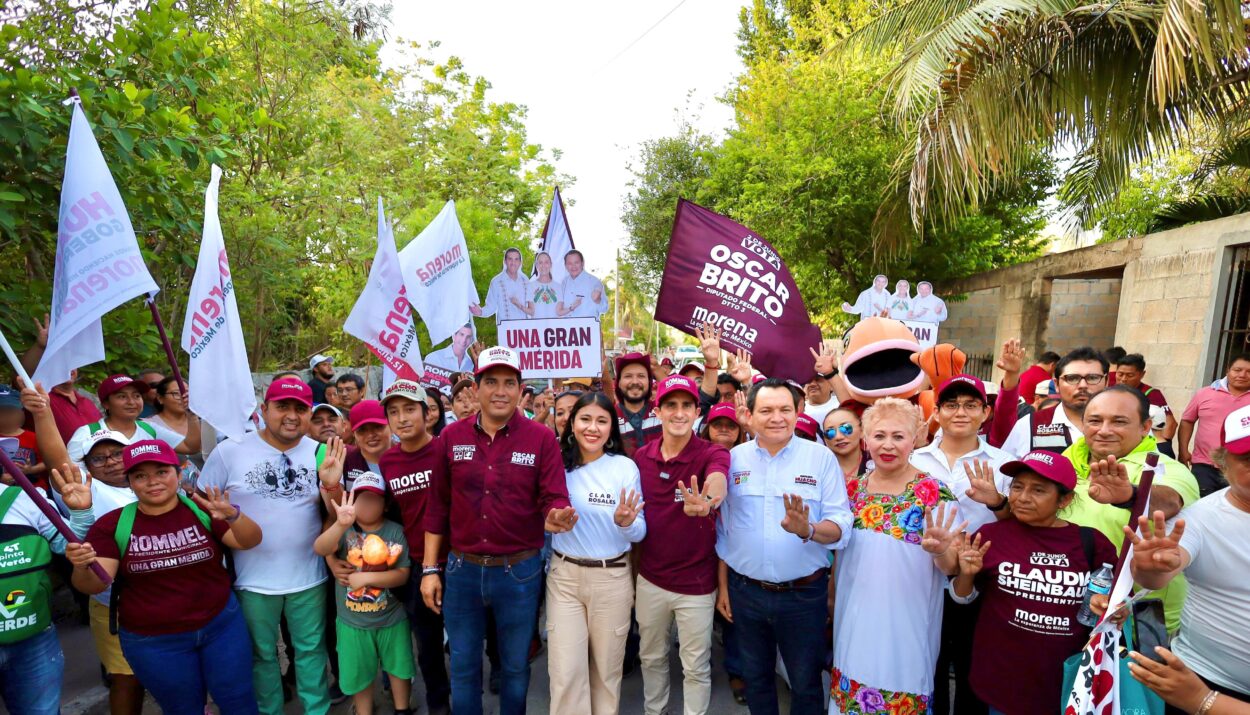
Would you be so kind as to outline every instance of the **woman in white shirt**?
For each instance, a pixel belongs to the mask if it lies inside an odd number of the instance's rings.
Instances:
[[[554,281],[552,274],[552,260],[548,252],[540,252],[535,255],[534,264],[537,275],[528,282],[528,305],[530,316],[539,319],[543,319],[560,317],[558,311],[558,306],[562,299],[560,288],[560,284]]]
[[[618,711],[624,653],[635,589],[628,557],[631,546],[646,535],[639,470],[626,455],[612,403],[601,393],[586,393],[577,400],[560,437],[570,501],[578,516],[572,531],[553,535],[553,556],[546,584],[546,595],[550,688],[550,712],[554,715],[615,715]]]

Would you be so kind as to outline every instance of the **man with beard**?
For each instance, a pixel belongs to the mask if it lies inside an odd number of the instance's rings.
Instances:
[[[651,359],[646,353],[629,353],[617,357],[615,362],[616,378],[615,392],[619,426],[627,454],[631,456],[640,447],[659,436],[661,429],[660,419],[654,415],[654,404],[651,400],[653,376],[651,372]]]
[[[1019,419],[1002,445],[1003,450],[1019,458],[1032,451],[1041,450],[1062,454],[1080,435],[1085,408],[1092,397],[1106,388],[1109,363],[1103,355],[1088,345],[1071,351],[1058,362],[1054,373],[1061,404],[1043,411],[1036,412]]]
[[[312,374],[308,384],[312,391],[314,404],[327,402],[326,392],[328,388],[334,388],[334,371],[333,358],[322,354],[317,354],[310,359],[309,367]]]
[[[309,386],[296,378],[283,378],[270,383],[261,409],[265,427],[238,440],[228,440],[218,445],[206,462],[198,484],[199,489],[217,488],[229,492],[231,500],[258,523],[266,537],[257,548],[235,552],[235,589],[253,644],[253,681],[261,714],[278,715],[283,712],[283,696],[277,652],[280,619],[285,616],[291,637],[298,696],[307,715],[325,715],[331,706],[325,674],[327,664],[324,622],[327,577],[324,562],[311,548],[321,531],[320,490],[342,499],[342,481],[319,485],[316,463],[316,442],[306,435],[313,395]]]
[[[324,445],[328,443],[330,439],[341,436],[342,424],[342,414],[335,406],[328,404],[316,404],[311,413],[307,428],[307,436],[315,441]]]

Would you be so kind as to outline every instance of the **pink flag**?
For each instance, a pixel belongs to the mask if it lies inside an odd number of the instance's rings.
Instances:
[[[381,196],[378,200],[378,244],[367,282],[344,326],[346,332],[360,339],[399,378],[417,381],[424,371],[411,305],[408,299],[399,258],[391,228],[386,222]]]

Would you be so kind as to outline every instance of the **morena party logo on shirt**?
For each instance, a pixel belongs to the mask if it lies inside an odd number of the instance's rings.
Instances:
[[[740,471],[738,472],[733,472],[731,476],[732,478],[733,484],[738,485],[747,483],[750,475],[750,471]]]
[[[453,461],[471,461],[475,455],[475,445],[453,445]]]
[[[516,452],[512,453],[511,463],[515,465],[524,466],[534,466],[536,463],[536,454],[532,453]]]
[[[1043,463],[1052,466],[1055,464],[1054,459],[1052,454],[1044,451],[1035,451],[1030,453],[1023,459],[1027,461],[1034,461]]]
[[[749,234],[742,239],[740,246],[745,249],[762,258],[778,271],[782,270],[782,264],[780,259],[772,249],[766,244],[755,236]]]

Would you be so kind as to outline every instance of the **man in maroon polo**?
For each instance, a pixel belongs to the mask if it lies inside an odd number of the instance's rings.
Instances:
[[[426,530],[421,587],[422,598],[430,609],[443,614],[451,652],[451,705],[457,715],[482,714],[482,655],[488,613],[494,617],[501,664],[500,715],[524,714],[529,678],[528,648],[536,625],[543,565],[540,554],[545,530],[556,534],[571,529],[577,518],[569,502],[561,454],[555,436],[549,429],[518,411],[522,377],[517,353],[505,347],[493,347],[480,353],[475,378],[481,410],[476,416],[450,424],[440,435],[443,470],[431,474],[433,491],[423,522]],[[445,571],[445,600],[437,557],[445,539],[449,539],[450,550]]]
[[[656,413],[662,425],[662,438],[645,443],[632,455],[640,471],[649,533],[637,547],[639,575],[637,582],[635,611],[640,633],[640,658],[644,684],[645,714],[658,715],[666,710],[669,698],[669,636],[671,624],[676,620],[683,673],[683,700],[685,713],[706,713],[710,702],[710,655],[717,583],[715,512],[725,494],[730,452],[692,434],[699,414],[699,392],[695,381],[680,375],[672,375],[658,382]]]

